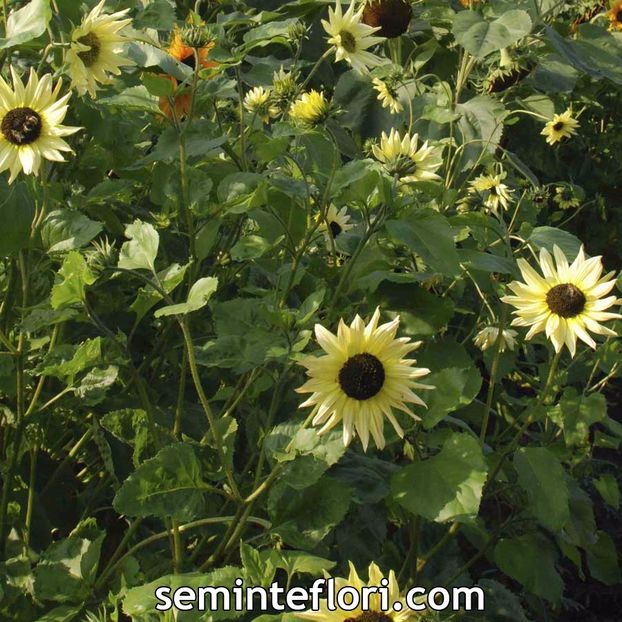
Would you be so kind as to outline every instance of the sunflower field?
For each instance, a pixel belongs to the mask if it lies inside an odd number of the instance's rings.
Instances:
[[[2,0],[0,26],[0,622],[441,622],[621,622],[622,356],[622,0]],[[318,607],[201,607],[186,594],[204,587],[271,586],[301,590],[329,578],[351,590],[386,584],[390,603],[333,607],[323,592]],[[483,606],[440,607],[435,588],[458,594],[477,588]],[[414,587],[430,595],[408,600]]]

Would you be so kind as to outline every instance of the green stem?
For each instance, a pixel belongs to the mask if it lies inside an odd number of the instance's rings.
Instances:
[[[34,493],[36,477],[36,472],[38,452],[38,444],[36,441],[30,452],[30,473],[26,513],[24,531],[24,545],[25,553],[28,554],[30,539],[30,535],[32,519],[32,514],[34,502]]]
[[[456,534],[460,528],[460,523],[456,522],[453,522],[448,530],[440,540],[430,549],[426,555],[417,560],[417,573],[421,572],[425,567],[430,559],[436,555]]]

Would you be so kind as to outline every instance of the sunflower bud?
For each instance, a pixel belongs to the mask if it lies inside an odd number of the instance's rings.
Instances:
[[[87,263],[91,271],[98,277],[105,269],[114,267],[117,265],[118,257],[118,252],[114,245],[110,243],[108,239],[104,238],[101,242],[93,242],[91,249],[87,251]]]
[[[376,34],[383,37],[392,38],[398,37],[406,32],[409,26],[412,14],[412,9],[410,3],[406,0],[369,0],[364,8],[362,19],[363,23],[373,27],[380,27],[380,29]]]
[[[202,49],[209,45],[211,39],[209,31],[204,26],[188,25],[181,30],[181,41],[186,46],[195,49]]]

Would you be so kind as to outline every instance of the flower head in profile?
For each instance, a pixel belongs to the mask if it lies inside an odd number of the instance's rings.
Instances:
[[[362,22],[362,17],[365,6],[363,4],[357,9],[356,0],[352,0],[348,9],[344,15],[342,11],[341,2],[337,0],[334,8],[329,8],[328,20],[322,20],[323,29],[330,35],[327,40],[334,50],[337,61],[344,60],[350,64],[354,70],[360,73],[366,73],[370,68],[381,64],[382,60],[367,49],[385,40],[383,37],[373,36],[380,28],[370,26]]]
[[[58,162],[65,161],[62,152],[71,152],[72,150],[62,137],[73,134],[82,128],[61,125],[68,110],[67,104],[71,93],[59,97],[62,84],[59,80],[53,88],[51,75],[47,74],[40,79],[32,68],[26,86],[11,65],[13,88],[0,77],[0,172],[8,169],[10,173],[9,183],[13,182],[20,171],[37,176],[43,159]]]
[[[352,562],[349,562],[349,577],[335,577],[335,594],[345,587],[354,588],[360,595],[364,586],[377,587],[386,585],[388,593],[388,601],[389,609],[384,609],[380,593],[371,593],[369,599],[369,610],[362,610],[360,601],[358,607],[346,610],[338,608],[334,610],[330,609],[328,603],[325,599],[320,599],[318,611],[295,612],[297,617],[314,622],[344,622],[348,621],[365,622],[407,622],[421,616],[416,612],[410,609],[407,605],[404,596],[400,590],[395,573],[392,569],[386,578],[375,562],[371,563],[368,569],[368,581],[366,582],[360,578]]]
[[[327,211],[325,220],[321,222],[318,230],[324,234],[329,250],[331,247],[331,239],[336,240],[341,234],[350,230],[355,226],[349,223],[351,217],[347,212],[347,206],[338,211],[334,204],[331,203]]]
[[[101,0],[83,19],[80,25],[72,31],[70,46],[66,53],[66,60],[71,81],[71,88],[75,88],[80,96],[87,93],[95,99],[99,84],[108,84],[112,81],[110,75],[120,75],[122,66],[132,65],[131,61],[122,54],[122,46],[126,39],[121,31],[133,21],[125,17],[129,9],[109,14],[103,13],[105,0]]]
[[[485,206],[490,209],[493,213],[498,214],[500,208],[507,209],[512,198],[513,191],[503,182],[507,175],[505,171],[495,174],[482,174],[470,182],[470,192],[479,196],[482,200]]]
[[[286,72],[281,65],[280,69],[273,74],[272,88],[272,92],[276,105],[282,110],[287,110],[298,91],[297,75],[293,72]]]
[[[249,91],[244,98],[243,103],[245,109],[249,112],[256,115],[265,123],[268,123],[271,117],[276,117],[280,111],[270,101],[271,95],[270,91],[262,86],[258,86]]]
[[[499,337],[499,328],[495,326],[487,326],[480,331],[473,340],[475,345],[483,351],[491,347],[495,346]],[[516,337],[518,333],[514,330],[510,329],[504,329],[501,334],[499,349],[500,352],[504,352],[507,349],[514,350],[516,346]]]
[[[622,31],[622,0],[618,0],[613,3],[608,13],[608,15],[610,22],[610,30]]]
[[[442,164],[442,152],[440,148],[429,146],[427,140],[419,147],[419,139],[416,133],[412,137],[407,133],[402,137],[394,127],[388,136],[384,131],[381,136],[380,144],[372,147],[373,155],[391,175],[397,175],[403,183],[409,183],[421,181],[439,180],[440,176],[436,172]]]
[[[542,135],[546,136],[546,141],[548,144],[553,145],[559,142],[564,138],[569,138],[576,134],[576,129],[579,125],[579,122],[573,117],[572,110],[568,109],[562,114],[555,114],[551,120],[547,122],[541,133]]]
[[[329,105],[323,93],[312,89],[308,92],[302,94],[296,101],[291,104],[289,112],[290,118],[305,125],[314,126],[322,122],[328,117],[329,111]]]
[[[308,381],[296,391],[312,394],[300,407],[313,407],[313,425],[322,425],[318,433],[323,434],[342,422],[344,444],[348,445],[358,433],[365,451],[369,443],[370,434],[379,450],[385,446],[384,429],[384,418],[388,419],[399,436],[403,437],[403,431],[392,410],[398,409],[417,419],[409,404],[426,405],[411,389],[429,389],[433,387],[418,383],[417,379],[429,374],[429,369],[413,367],[416,361],[406,356],[418,347],[420,342],[411,343],[408,337],[395,338],[399,323],[399,317],[378,327],[381,312],[377,308],[367,326],[358,315],[348,327],[341,319],[336,336],[318,323],[315,327],[315,334],[319,344],[327,354],[319,357],[307,356],[300,363],[307,369]]]
[[[388,108],[392,114],[398,114],[403,110],[403,106],[399,99],[399,97],[394,83],[390,80],[383,80],[379,78],[374,78],[372,81],[373,87],[377,93],[377,98],[382,104],[382,108]]]
[[[565,344],[571,355],[575,356],[577,337],[593,349],[597,345],[589,333],[616,336],[615,332],[601,325],[601,322],[622,317],[606,310],[620,302],[615,295],[607,296],[615,285],[614,272],[602,276],[603,268],[601,257],[586,258],[582,248],[571,265],[559,247],[553,246],[554,261],[547,249],[541,249],[539,259],[541,275],[523,258],[517,262],[525,282],[514,281],[508,285],[513,294],[502,297],[503,301],[516,307],[512,325],[530,327],[526,339],[544,331],[558,353]]]

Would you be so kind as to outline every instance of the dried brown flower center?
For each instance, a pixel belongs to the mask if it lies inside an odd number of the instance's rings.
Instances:
[[[578,316],[585,309],[586,298],[583,292],[573,284],[566,283],[557,285],[550,289],[546,296],[546,301],[549,308],[552,312],[563,318],[570,318]]]
[[[375,34],[377,35],[389,38],[395,38],[405,33],[408,29],[412,14],[411,4],[405,0],[375,0],[368,3],[364,10],[362,19],[363,23],[373,27],[380,27],[380,30]]]
[[[22,145],[29,144],[37,140],[41,133],[42,125],[41,118],[38,113],[28,107],[20,107],[8,111],[4,117],[1,124],[1,131],[6,140],[15,145]]]
[[[101,49],[101,42],[97,35],[91,32],[76,40],[81,44],[85,46],[89,46],[90,49],[79,52],[78,56],[82,61],[86,67],[91,67],[98,59]]]
[[[362,401],[372,398],[379,393],[383,386],[385,381],[385,370],[380,360],[372,354],[366,353],[362,353],[350,357],[344,364],[339,372],[338,380],[343,391],[350,397],[357,400]],[[372,622],[372,620],[363,620],[360,615],[356,622]]]

